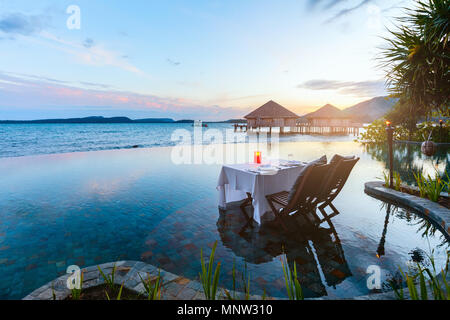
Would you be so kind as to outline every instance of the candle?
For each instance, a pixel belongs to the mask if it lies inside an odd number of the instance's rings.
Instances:
[[[261,164],[261,152],[259,151],[255,151],[254,154],[254,162],[258,164]]]

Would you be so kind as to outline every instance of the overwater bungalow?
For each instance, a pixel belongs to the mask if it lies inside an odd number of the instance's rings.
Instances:
[[[278,126],[280,133],[284,133],[284,128],[287,127],[295,128],[296,122],[299,117],[298,115],[282,106],[271,100],[244,117],[247,121],[247,128],[249,131],[257,129],[257,130],[261,130],[261,128],[268,128],[271,133],[273,128]]]
[[[328,104],[319,109],[300,118],[297,121],[296,131],[300,133],[311,134],[350,134],[359,135],[359,129],[362,125],[354,122],[351,115],[343,111],[332,105]]]

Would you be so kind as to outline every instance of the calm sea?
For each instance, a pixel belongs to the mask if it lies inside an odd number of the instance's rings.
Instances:
[[[180,142],[171,138],[177,129],[186,129],[192,134],[194,130],[192,124],[0,124],[0,157],[14,157],[41,154],[47,154],[116,149],[123,149],[135,147],[144,148],[175,145]],[[335,136],[331,137],[300,135],[288,135],[280,138],[281,141],[350,141],[355,138],[351,136]],[[227,129],[233,131],[233,124],[209,124],[207,128],[201,129],[204,134],[212,129],[221,131],[225,143],[235,142],[234,138],[227,134]],[[247,134],[237,132],[238,139],[248,139]],[[203,144],[214,140],[210,139],[204,139]],[[190,143],[194,143],[193,137]],[[214,135],[213,131],[208,132]]]

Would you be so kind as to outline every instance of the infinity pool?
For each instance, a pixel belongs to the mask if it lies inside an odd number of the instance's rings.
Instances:
[[[218,241],[216,261],[222,261],[221,286],[231,287],[231,272],[234,262],[239,272],[247,265],[252,294],[261,294],[264,288],[269,296],[285,297],[284,282],[280,260],[283,248],[289,260],[296,261],[305,295],[309,297],[329,296],[339,298],[368,294],[366,270],[371,265],[378,265],[382,271],[382,279],[384,283],[419,253],[434,251],[438,267],[444,263],[449,245],[444,236],[432,227],[427,231],[426,221],[413,212],[384,203],[364,194],[364,182],[382,177],[386,156],[385,149],[364,147],[354,142],[288,142],[279,144],[281,157],[287,158],[290,153],[297,159],[307,161],[325,154],[330,157],[334,154],[356,154],[361,157],[342,192],[334,202],[340,214],[332,219],[332,223],[315,228],[300,223],[291,225],[293,229],[286,232],[270,221],[258,226],[248,225],[237,205],[225,211],[219,211],[216,185],[221,165],[174,165],[171,161],[172,148],[158,148],[88,152],[0,159],[0,299],[18,299],[65,272],[69,265],[89,266],[116,260],[140,260],[192,279],[197,278],[200,270],[200,247],[209,252],[214,242]],[[449,150],[443,150],[433,159],[423,158],[414,145],[398,149],[396,164],[405,181],[411,182],[410,168],[449,170]]]

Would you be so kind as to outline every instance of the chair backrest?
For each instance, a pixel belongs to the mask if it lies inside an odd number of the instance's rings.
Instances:
[[[330,170],[330,174],[322,189],[322,193],[319,198],[318,203],[328,201],[332,201],[340,192],[344,186],[353,168],[360,158],[356,157],[353,159],[343,159],[339,160],[336,164],[330,164],[334,167]]]
[[[308,167],[300,184],[298,185],[293,197],[290,200],[288,204],[283,211],[287,213],[293,212],[294,210],[308,209],[312,208],[322,194],[322,187],[323,187],[330,170],[333,166],[330,164],[325,164],[321,165],[315,165]]]

